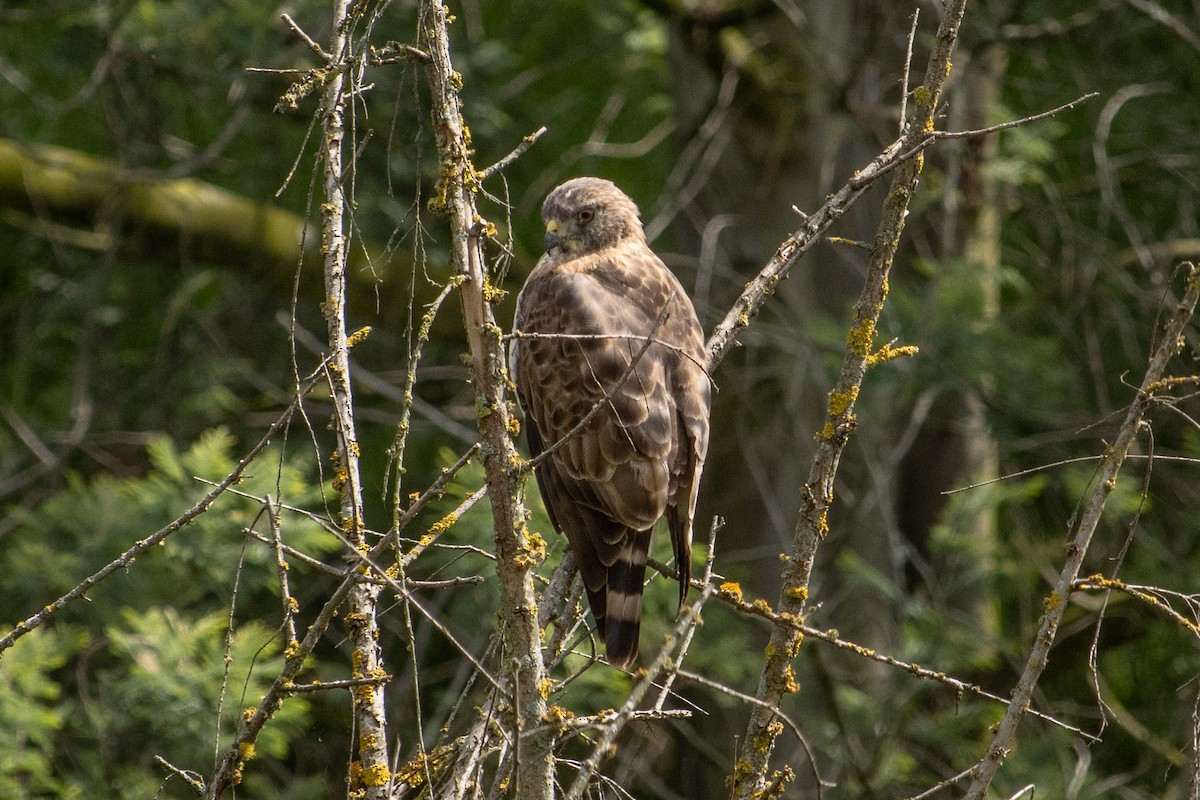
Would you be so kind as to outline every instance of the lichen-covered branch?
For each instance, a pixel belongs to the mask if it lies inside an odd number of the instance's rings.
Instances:
[[[1105,452],[1095,485],[1066,549],[1067,557],[1053,590],[1044,600],[1044,611],[1035,640],[1004,716],[998,725],[984,756],[975,768],[972,782],[965,795],[965,800],[981,800],[985,795],[994,775],[1014,746],[1017,728],[1029,708],[1034,690],[1047,663],[1048,656],[1093,535],[1109,497],[1116,487],[1118,474],[1142,424],[1144,414],[1164,386],[1163,377],[1168,362],[1180,349],[1183,331],[1193,314],[1200,296],[1200,268],[1190,263],[1184,296],[1165,326],[1162,336],[1149,361],[1145,376],[1114,440]]]
[[[965,0],[949,0],[926,69],[924,83],[914,91],[915,110],[903,136],[872,164],[894,173],[872,248],[865,285],[856,304],[840,375],[828,401],[827,415],[807,481],[801,488],[801,507],[783,574],[783,585],[776,611],[802,618],[808,596],[809,579],[816,551],[827,530],[827,514],[833,498],[834,479],[845,444],[855,424],[854,407],[866,370],[876,355],[874,343],[876,327],[887,292],[889,273],[902,233],[909,203],[924,163],[921,150],[934,128],[934,113],[950,67],[952,53],[964,11]],[[792,664],[803,638],[793,626],[776,625],[766,648],[764,667],[756,697],[764,703],[753,707],[731,780],[733,798],[761,797],[775,779],[769,771],[771,753],[783,728],[774,711],[785,696],[798,690]],[[709,343],[710,357],[718,360],[735,331],[747,322],[756,296],[743,296]],[[756,277],[765,295],[779,278],[773,273]],[[889,167],[894,155],[879,162],[891,151],[898,155],[914,154]],[[785,242],[775,259],[785,260],[788,246]],[[860,174],[838,194],[851,191]]]
[[[326,317],[330,363],[328,368],[337,441],[334,452],[334,487],[339,493],[340,526],[349,544],[360,552],[367,552],[359,465],[360,453],[355,426],[346,315],[347,243],[344,218],[348,201],[345,194],[343,152],[348,76],[353,75],[350,31],[351,0],[334,0],[331,38],[328,50],[333,68],[324,89],[321,108],[323,189],[321,242],[323,257],[325,296],[322,306]],[[352,689],[358,755],[351,767],[350,790],[369,800],[386,800],[391,794],[383,683],[365,683]],[[386,676],[380,651],[377,606],[381,588],[377,583],[358,580],[352,586],[344,619],[351,648],[352,679],[379,679]]]
[[[483,461],[492,513],[501,598],[500,617],[504,665],[500,672],[508,682],[510,708],[500,717],[506,746],[519,746],[519,757],[501,758],[501,762],[514,765],[507,787],[512,796],[541,800],[552,797],[553,735],[544,725],[546,680],[541,651],[541,633],[532,572],[544,555],[546,545],[526,527],[522,491],[521,461],[511,438],[518,428],[507,401],[505,356],[502,333],[494,318],[483,247],[489,229],[475,207],[480,175],[472,164],[469,137],[463,121],[460,93],[463,78],[453,70],[449,48],[448,13],[443,3],[426,0],[420,4],[420,45],[430,58],[425,66],[432,97],[433,127],[440,157],[439,178],[430,202],[431,209],[448,217],[451,235],[451,266],[458,279],[472,366],[471,373],[483,446]],[[465,791],[472,779],[459,767],[456,785]],[[460,756],[477,750],[465,747]],[[490,726],[480,735],[492,735]]]

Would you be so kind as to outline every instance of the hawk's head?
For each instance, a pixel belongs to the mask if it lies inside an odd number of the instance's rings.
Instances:
[[[545,248],[548,255],[557,252],[570,256],[578,256],[610,247],[632,237],[645,239],[636,204],[610,181],[597,178],[585,177],[571,180],[554,189],[546,199],[542,208],[542,218],[546,225]]]

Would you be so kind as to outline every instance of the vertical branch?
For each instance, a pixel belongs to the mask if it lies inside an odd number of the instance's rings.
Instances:
[[[889,272],[897,250],[909,204],[923,166],[922,151],[897,166],[884,206],[872,249],[864,288],[857,302],[838,381],[829,396],[827,414],[807,481],[801,488],[801,504],[790,553],[783,573],[783,585],[777,609],[782,619],[801,619],[808,597],[809,580],[816,552],[827,531],[827,514],[833,498],[833,485],[841,454],[855,425],[854,406],[867,368],[902,353],[887,347],[874,351],[874,336],[887,292]],[[766,647],[764,667],[757,692],[758,703],[752,711],[731,780],[733,798],[759,797],[778,776],[769,775],[770,758],[777,738],[784,728],[775,713],[785,695],[798,691],[793,665],[803,637],[794,626],[776,625]],[[914,91],[915,113],[905,130],[901,152],[914,151],[934,128],[934,114],[944,83],[950,72],[951,57],[965,8],[965,0],[948,0],[922,84]]]
[[[323,92],[321,157],[323,162],[322,245],[325,293],[323,307],[327,323],[329,355],[328,375],[331,387],[337,443],[334,453],[335,487],[340,493],[340,525],[350,543],[362,553],[369,547],[365,541],[358,445],[354,420],[346,316],[346,294],[347,244],[344,218],[347,202],[343,182],[345,170],[343,160],[346,103],[345,80],[351,64],[350,29],[351,0],[333,0],[333,22],[329,48],[336,66]],[[381,800],[389,795],[390,783],[383,684],[365,682],[353,689],[354,713],[358,739],[358,758],[352,769],[351,790],[363,790],[366,800]],[[377,604],[380,591],[379,583],[357,581],[350,591],[349,610],[344,617],[352,650],[352,676],[356,679],[375,679],[384,675],[378,643]]]
[[[541,634],[532,575],[544,552],[544,542],[527,530],[521,491],[520,459],[511,438],[518,426],[509,409],[505,388],[507,377],[501,328],[495,322],[491,305],[493,294],[484,266],[483,242],[488,227],[476,210],[475,195],[480,176],[471,163],[469,135],[463,121],[460,95],[462,76],[453,70],[450,58],[447,11],[442,2],[422,1],[419,27],[428,50],[427,75],[431,91],[433,124],[440,157],[439,179],[430,202],[434,210],[448,217],[451,233],[450,262],[458,281],[464,314],[479,427],[484,443],[483,460],[492,512],[501,597],[500,620],[505,662],[502,672],[508,677],[514,717],[510,742],[519,748],[520,757],[508,760],[516,766],[508,787],[513,796],[535,800],[552,797],[553,735],[544,724],[546,679],[541,652]]]
[[[1103,455],[1100,474],[1073,536],[1067,547],[1067,557],[1053,590],[1044,600],[1044,611],[1034,643],[1005,714],[996,729],[986,754],[974,769],[974,778],[965,795],[965,800],[982,800],[992,779],[1014,745],[1017,728],[1029,707],[1033,692],[1048,660],[1048,655],[1067,606],[1067,601],[1108,498],[1116,487],[1117,476],[1142,423],[1142,419],[1157,390],[1163,388],[1162,379],[1168,362],[1182,346],[1182,334],[1200,299],[1200,268],[1193,264],[1189,268],[1184,296],[1166,325],[1160,342],[1151,357],[1143,380],[1114,441]]]

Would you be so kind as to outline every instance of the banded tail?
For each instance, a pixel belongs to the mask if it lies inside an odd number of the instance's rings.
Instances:
[[[607,660],[615,666],[627,667],[637,658],[645,571],[651,531],[641,531],[629,531],[623,546],[607,569],[606,584],[593,591],[589,588],[587,592],[590,606],[597,624],[597,629],[605,643]]]

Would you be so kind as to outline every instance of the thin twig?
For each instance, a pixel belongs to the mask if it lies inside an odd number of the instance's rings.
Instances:
[[[1093,455],[1062,459],[1054,462],[1016,471],[1005,475],[941,492],[944,495],[950,495],[1025,476],[1077,463],[1099,461],[1104,455]],[[1191,464],[1195,465],[1200,464],[1200,459],[1185,456],[1165,455],[1155,455],[1154,460]],[[1143,454],[1131,454],[1126,457],[1133,460],[1144,460],[1148,457]]]
[[[1089,92],[1069,102],[1049,110],[1018,119],[978,129],[959,131],[933,131],[931,135],[938,140],[950,140],[972,138],[987,135],[1025,125],[1048,118],[1075,107],[1098,96],[1099,92]]]
[[[296,640],[295,614],[299,609],[297,600],[291,594],[288,576],[289,565],[284,557],[279,499],[268,497],[264,500],[271,532],[271,543],[275,555],[287,647],[291,647]]]
[[[412,62],[427,64],[432,60],[429,54],[409,44],[391,41],[379,48],[372,46],[369,52],[369,63],[376,66],[386,64]]]
[[[1139,586],[1101,575],[1096,574],[1072,582],[1071,587],[1073,591],[1115,591],[1123,593],[1148,605],[1167,616],[1179,625],[1194,635],[1200,636],[1200,624],[1185,617],[1154,593],[1163,591],[1154,587]]]
[[[914,7],[910,29],[906,42],[906,47],[901,84],[902,91],[900,103],[899,122],[899,135],[903,135],[905,126],[907,122],[907,102],[909,91],[908,86],[914,45],[919,19],[919,9]]]
[[[694,626],[686,631],[683,640],[664,681],[654,706],[655,711],[661,711],[667,698],[671,695],[671,690],[675,680],[676,674],[690,646],[695,630]],[[713,518],[709,536],[707,553],[704,572],[701,579],[704,586],[711,585],[716,552],[716,539],[719,532],[724,526],[724,520],[718,516]]]
[[[42,625],[68,604],[84,596],[89,589],[116,572],[128,568],[139,555],[156,546],[183,528],[194,519],[209,509],[214,502],[241,479],[247,468],[269,444],[273,437],[289,423],[298,403],[295,399],[255,445],[243,456],[228,475],[198,502],[170,523],[149,536],[137,542],[112,561],[88,577],[67,593],[45,606],[35,614],[17,623],[16,627],[0,640],[0,654],[14,644],[16,640]]]
[[[393,534],[397,536],[402,526],[399,520],[405,450],[411,427],[410,418],[415,399],[414,392],[417,370],[425,345],[428,341],[434,320],[444,301],[454,288],[455,282],[451,280],[447,282],[434,300],[427,305],[409,353],[405,382],[401,400],[401,413],[392,445],[388,452],[388,465],[385,471],[385,484],[382,494],[386,498],[388,494],[387,481],[390,477],[393,483],[391,501],[393,519],[392,528]]]
[[[289,694],[314,693],[324,691],[339,689],[355,688],[367,686],[377,686],[391,681],[393,676],[387,675],[377,677],[346,679],[299,684],[292,684],[284,686],[282,692]]]
[[[199,795],[203,795],[205,791],[205,785],[201,775],[190,770],[184,770],[177,767],[169,762],[160,755],[156,754],[154,757],[155,762],[165,769],[183,780]]]
[[[531,148],[547,131],[547,127],[543,126],[534,132],[524,137],[520,143],[507,155],[492,165],[478,172],[478,179],[481,183],[493,175],[503,171]]]
[[[326,63],[331,61],[332,57],[314,40],[286,13],[282,13],[280,17],[296,35],[306,46]]]
[[[911,796],[906,800],[925,800],[940,791],[962,781],[966,778],[971,776],[972,768],[963,771],[938,783],[917,795]]]

